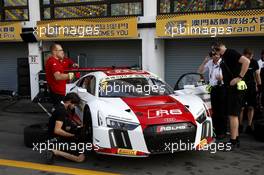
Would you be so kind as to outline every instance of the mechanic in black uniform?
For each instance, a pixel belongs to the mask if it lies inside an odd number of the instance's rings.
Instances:
[[[254,113],[254,108],[256,107],[257,103],[257,98],[256,100],[257,95],[257,91],[260,91],[261,89],[261,83],[259,66],[257,61],[253,59],[253,52],[251,49],[247,48],[245,49],[244,50],[243,55],[249,59],[250,61],[249,69],[248,70],[244,78],[244,82],[245,81],[247,85],[247,89],[245,90],[245,94],[243,98],[243,106],[240,115],[240,122],[239,131],[242,132],[243,132],[243,116],[245,107],[247,107],[247,109],[248,125],[246,129],[246,133],[251,134],[252,134],[252,124]]]
[[[239,119],[238,117],[240,113],[242,105],[242,97],[241,90],[238,89],[237,85],[243,79],[248,69],[250,61],[247,58],[236,51],[232,49],[227,49],[225,45],[221,42],[216,42],[211,45],[212,51],[213,51],[222,56],[221,68],[222,68],[223,79],[226,92],[226,103],[222,105],[226,111],[228,117],[229,115],[230,123],[230,139],[229,143],[231,144],[232,149],[236,147],[239,147],[240,144],[239,139]]]
[[[223,80],[222,71],[220,65],[220,64],[222,60],[220,56],[214,52],[210,52],[208,56],[204,59],[203,63],[199,66],[198,73],[203,74],[208,71],[209,77],[209,84],[211,87],[210,97],[211,97],[212,114],[213,126],[215,129],[216,138],[219,142],[220,141],[225,138],[225,136],[227,129],[227,118],[223,109],[221,105],[225,103],[225,89],[223,85]]]
[[[60,143],[63,144],[69,144],[69,147],[66,149],[56,149],[46,150],[43,154],[44,157],[49,164],[53,163],[53,157],[56,156],[60,156],[73,161],[78,162],[82,162],[86,159],[83,153],[79,153],[79,150],[70,150],[70,145],[73,143],[77,145],[79,143],[77,131],[75,134],[72,133],[76,131],[76,128],[78,128],[76,123],[69,119],[69,113],[74,109],[76,105],[79,105],[80,101],[80,97],[75,93],[69,93],[65,96],[64,100],[55,107],[55,111],[53,112],[52,116],[49,121],[49,127],[48,132],[49,130],[50,141],[57,145],[57,147]]]

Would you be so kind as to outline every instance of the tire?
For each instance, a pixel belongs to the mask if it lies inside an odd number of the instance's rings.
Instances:
[[[18,68],[17,71],[18,77],[23,76],[29,76],[30,73],[29,68]]]
[[[254,135],[255,139],[259,141],[264,142],[264,133],[263,135],[264,131],[264,119],[260,119],[262,120],[256,120],[254,123]]]
[[[18,88],[18,94],[21,96],[30,96],[30,87],[26,86],[21,86],[19,87]]]
[[[46,123],[39,123],[41,124],[36,124],[28,126],[24,128],[24,144],[26,147],[33,148],[33,143],[42,143],[48,140],[48,124]]]
[[[83,123],[84,127],[84,132],[85,142],[89,143],[93,143],[93,133],[92,120],[91,113],[89,107],[86,107],[84,115]]]
[[[20,67],[24,67],[29,66],[28,58],[18,58],[17,61],[17,65]]]
[[[30,78],[27,76],[22,76],[18,77],[18,84],[23,86],[24,85],[30,85]]]

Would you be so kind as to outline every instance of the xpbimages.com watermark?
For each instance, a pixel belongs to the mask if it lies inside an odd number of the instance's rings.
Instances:
[[[180,140],[179,142],[175,143],[165,143],[164,146],[164,151],[167,152],[173,153],[183,151],[208,151],[212,154],[214,154],[218,151],[231,151],[232,147],[231,148],[231,143],[216,143],[204,144],[200,144],[197,146],[194,145],[196,144],[189,142],[183,142]]]
[[[42,153],[43,151],[50,150],[48,151],[55,150],[73,151],[75,152],[82,153],[84,153],[85,151],[98,150],[100,146],[94,145],[91,143],[83,143],[65,142],[56,142],[56,140],[48,140],[47,142],[41,143],[33,143],[33,151],[38,151],[36,152]]]
[[[132,85],[124,84],[126,85],[121,85],[115,82],[112,83],[114,84],[101,83],[101,85],[99,88],[99,93],[108,96],[106,95],[113,94],[141,94],[150,95],[153,93],[163,93],[166,91],[165,86],[166,85],[143,85],[145,86],[139,85]]]
[[[96,26],[89,26],[91,25],[84,26],[64,25],[66,26],[52,25],[48,24],[47,26],[39,27],[35,27],[33,33],[38,36],[40,37],[47,36],[61,36],[59,35],[68,36],[76,36],[80,37],[91,36],[98,36],[100,33],[100,27]]]
[[[217,27],[199,26],[191,26],[180,24],[176,26],[165,26],[165,34],[168,35],[168,34],[172,36],[170,37],[174,37],[184,35],[208,35],[212,37],[215,37],[219,35],[228,35],[232,34],[232,30],[233,30],[231,26],[227,27]]]

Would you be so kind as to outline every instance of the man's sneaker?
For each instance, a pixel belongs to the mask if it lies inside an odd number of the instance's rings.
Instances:
[[[239,148],[240,148],[240,141],[238,139],[238,138],[235,140],[230,139],[228,142],[225,142],[225,151],[233,151]]]
[[[54,153],[53,152],[49,150],[45,150],[42,154],[42,157],[46,164],[53,164],[54,162]]]
[[[253,130],[251,126],[247,126],[245,133],[249,134],[253,134]]]

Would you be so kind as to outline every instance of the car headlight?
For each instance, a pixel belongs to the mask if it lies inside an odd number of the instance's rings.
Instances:
[[[111,118],[106,118],[106,123],[108,128],[109,127],[115,129],[128,130],[132,130],[136,129],[139,125],[140,124],[125,121]]]
[[[201,124],[202,123],[206,120],[206,112],[204,111],[196,120],[197,122]]]

